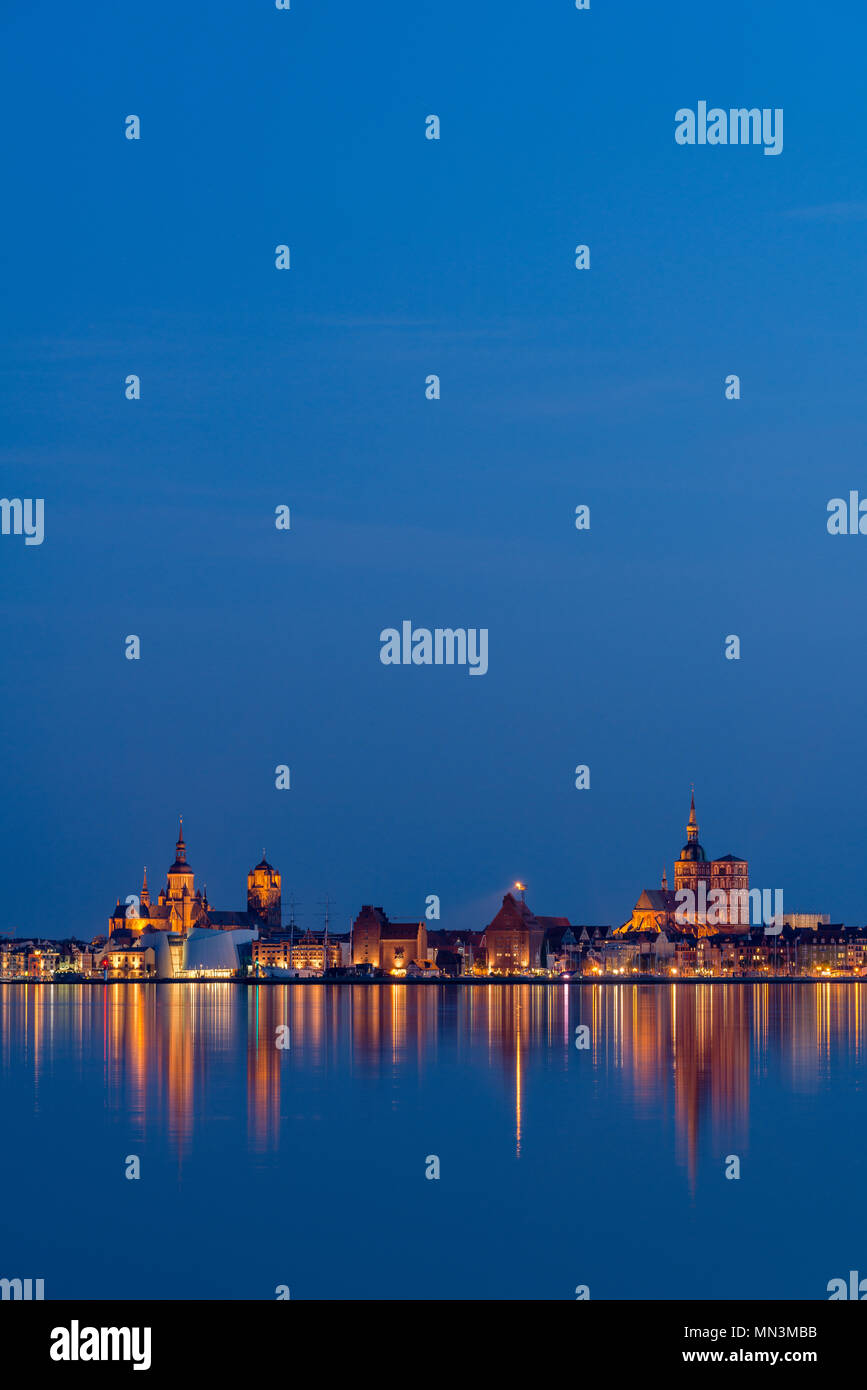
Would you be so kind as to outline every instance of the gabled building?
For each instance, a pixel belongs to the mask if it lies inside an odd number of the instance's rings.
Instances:
[[[353,923],[352,932],[352,962],[354,966],[364,965],[385,973],[397,974],[407,970],[410,964],[420,964],[428,958],[428,942],[425,921],[397,923],[391,922],[380,906],[364,905]]]
[[[486,953],[486,961],[488,973],[508,974],[525,972],[541,968],[541,949],[546,929],[527,906],[524,900],[519,901],[509,892],[504,896],[501,908],[483,933],[481,944]]]
[[[595,942],[597,948],[608,936],[609,927],[584,927],[571,924],[566,916],[534,915],[523,898],[519,901],[510,891],[504,896],[501,908],[481,935],[479,953],[487,973],[498,974],[532,973],[540,970],[568,973],[580,968],[582,961]]]

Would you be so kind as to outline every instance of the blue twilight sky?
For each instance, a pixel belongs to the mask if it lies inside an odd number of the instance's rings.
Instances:
[[[2,536],[3,930],[91,936],[148,865],[155,890],[171,860],[180,810],[193,867],[215,906],[243,907],[246,872],[265,848],[313,926],[327,891],[340,927],[367,901],[398,917],[421,915],[427,893],[442,897],[442,926],[483,926],[518,874],[536,911],[618,923],[681,847],[692,780],[706,851],[748,856],[754,885],[784,888],[786,907],[865,922],[865,538],[827,535],[827,500],[867,486],[864,395],[866,20],[850,3],[683,3],[459,0],[293,0],[290,13],[265,0],[5,3],[0,21],[3,170],[0,488],[3,496],[45,498],[45,543]],[[379,631],[409,618],[418,626],[487,627],[490,671],[382,666]],[[784,108],[784,150],[676,145],[674,111],[698,104]],[[591,245],[590,272],[573,268],[576,244]],[[141,375],[142,400],[124,399],[126,374]],[[723,659],[726,635],[741,636],[741,661]],[[591,506],[591,530],[574,530],[576,504]],[[591,790],[574,790],[576,764],[591,766]],[[142,660],[125,660],[124,637],[141,636]],[[441,375],[442,400],[425,400],[427,374]],[[273,527],[279,503],[292,507],[291,532]],[[740,374],[742,399],[724,399],[724,378]],[[277,244],[291,246],[292,270],[275,270]],[[141,141],[123,138],[129,113],[141,116]],[[443,122],[440,142],[423,138],[429,113]],[[273,787],[279,763],[291,766],[291,791]]]

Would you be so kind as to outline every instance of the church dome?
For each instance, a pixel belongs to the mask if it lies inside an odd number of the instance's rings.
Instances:
[[[695,862],[707,862],[705,853],[702,846],[696,841],[689,841],[682,849],[679,857],[680,861]]]

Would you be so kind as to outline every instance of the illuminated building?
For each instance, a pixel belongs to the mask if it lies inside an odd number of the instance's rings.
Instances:
[[[406,971],[410,964],[423,962],[427,957],[428,945],[425,922],[403,923],[391,923],[382,908],[364,905],[355,920],[352,930],[352,965],[366,964],[386,973]]]
[[[41,944],[32,946],[27,957],[26,972],[28,976],[38,979],[51,979],[58,962],[59,953],[55,947]]]
[[[709,862],[699,841],[699,834],[693,793],[691,797],[690,812],[687,827],[687,842],[683,847],[675,864],[675,892],[685,889],[691,890],[698,899],[700,884],[704,882],[708,894],[721,889],[727,897],[718,910],[718,923],[736,926],[740,923],[736,905],[732,911],[730,893],[749,891],[748,862],[730,854]]]
[[[207,927],[198,927],[187,935],[184,942],[182,973],[217,975],[228,975],[237,974],[244,964],[246,947],[253,941],[256,934],[255,929],[228,929],[216,931]]]
[[[261,938],[253,942],[251,959],[254,968],[274,968],[287,969],[291,968],[291,943],[288,937],[270,938]]]
[[[482,935],[480,946],[486,951],[487,972],[505,974],[543,969],[542,956],[546,936],[562,939],[564,933],[571,929],[567,917],[536,916],[527,906],[522,896],[520,903],[510,891],[504,896],[501,908]]]
[[[141,892],[125,903],[119,899],[109,921],[109,935],[114,938],[123,929],[138,934],[156,931],[187,933],[196,928],[257,930],[261,927],[279,926],[281,913],[281,874],[263,858],[247,876],[247,911],[215,909],[208,901],[207,891],[196,890],[194,870],[188,861],[181,818],[174,862],[169,868],[165,887],[159,892],[156,903],[151,900],[145,868]]]
[[[544,929],[522,899],[519,903],[510,891],[504,896],[501,908],[484,932],[481,945],[486,952],[487,969],[494,973],[509,973],[522,972],[539,965]]]
[[[324,934],[316,934],[308,930],[302,937],[295,941],[292,951],[292,964],[293,968],[324,971],[326,963],[326,948]],[[340,943],[330,938],[327,944],[327,964],[330,969],[338,967],[343,963]]]
[[[130,945],[118,945],[107,948],[103,959],[103,965],[109,978],[146,978],[155,974],[155,950],[137,942]]]
[[[255,968],[301,969],[322,973],[325,968],[326,945],[324,933],[315,933],[309,930],[294,941],[284,932],[277,940],[273,936],[254,941],[252,948],[252,963]],[[343,950],[346,939],[329,936],[327,944],[327,968],[337,968],[344,964]]]
[[[742,921],[743,904],[748,903],[749,880],[748,861],[731,854],[709,861],[700,842],[693,792],[687,826],[687,839],[674,866],[674,891],[668,890],[667,872],[663,871],[661,887],[643,890],[636,903],[629,921],[618,929],[618,933],[698,930],[699,935],[713,935],[722,930],[748,932],[750,923]],[[715,910],[715,921],[707,919],[702,903],[706,903]],[[695,905],[695,916],[687,922],[684,918],[690,901]],[[676,896],[687,889],[693,896],[691,900]],[[708,901],[713,893],[726,895]]]
[[[254,917],[270,928],[280,928],[282,919],[281,898],[281,874],[267,862],[263,851],[263,858],[248,875],[248,886],[247,893],[248,915]]]

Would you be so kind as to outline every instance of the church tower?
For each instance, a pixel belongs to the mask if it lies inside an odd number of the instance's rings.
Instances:
[[[179,826],[179,835],[176,845],[176,857],[168,872],[167,880],[166,901],[173,906],[180,921],[180,929],[186,932],[190,928],[194,914],[194,873],[187,861],[181,816]]]
[[[675,892],[688,889],[698,896],[699,884],[702,880],[709,887],[711,874],[710,864],[707,862],[705,852],[699,840],[699,830],[696,814],[693,788],[691,796],[690,812],[687,827],[687,841],[681,850],[679,858],[675,862]]]
[[[248,875],[247,905],[249,913],[255,916],[266,926],[280,929],[282,917],[281,896],[281,874],[268,863],[264,850],[262,859]]]

